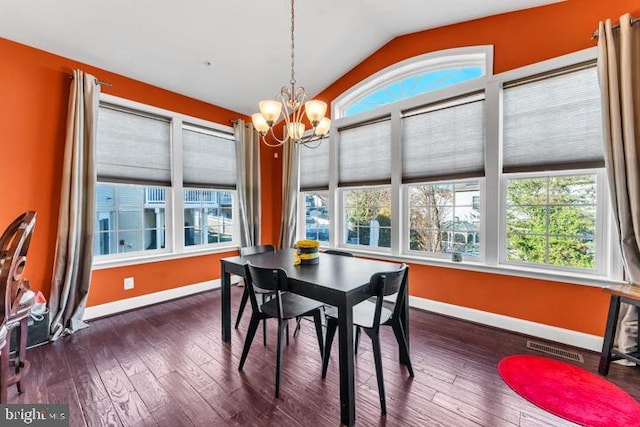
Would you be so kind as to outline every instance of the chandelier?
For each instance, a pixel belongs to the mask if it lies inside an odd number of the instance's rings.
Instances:
[[[295,25],[294,16],[294,0],[291,0],[291,42],[290,46],[291,54],[291,73],[290,86],[283,86],[273,100],[264,100],[259,102],[259,113],[252,114],[252,122],[256,130],[260,133],[263,143],[271,147],[278,147],[289,141],[302,144],[311,148],[318,147],[320,139],[328,134],[331,122],[329,118],[325,117],[327,106],[325,102],[318,100],[312,100],[306,101],[307,96],[304,87],[296,87],[295,72],[294,68],[295,62],[294,50],[295,46],[294,33]],[[278,138],[273,131],[274,124],[279,120],[282,115],[284,122],[283,139]],[[305,114],[313,129],[312,133],[305,137],[306,127],[302,120]],[[272,143],[267,139],[267,135],[276,142]],[[313,146],[307,144],[317,142],[317,145]]]

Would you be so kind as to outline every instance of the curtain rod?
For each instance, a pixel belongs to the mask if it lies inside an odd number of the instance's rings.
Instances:
[[[596,29],[593,33],[591,39],[594,40],[598,38],[599,36],[599,31]],[[640,21],[640,18],[632,18],[631,21],[631,26],[639,21]],[[615,30],[619,29],[620,25],[618,24],[614,25],[611,29]]]
[[[97,79],[96,77],[95,79],[95,83],[102,86],[110,87],[114,86],[111,83]],[[68,79],[72,79],[73,77],[73,75],[71,74],[67,74]]]

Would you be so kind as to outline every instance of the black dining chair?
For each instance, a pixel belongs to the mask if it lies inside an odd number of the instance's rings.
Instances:
[[[324,254],[341,256],[350,257],[354,257],[354,255],[350,252],[339,250],[332,249],[328,249],[323,252]],[[294,330],[293,336],[296,337],[299,332],[301,325],[301,318],[297,318],[296,321],[296,326]]]
[[[408,267],[404,263],[398,270],[394,271],[376,273],[370,277],[370,285],[371,295],[375,297],[375,302],[368,300],[353,307],[353,322],[358,329],[362,328],[372,341],[381,408],[383,414],[386,414],[386,403],[382,365],[379,330],[381,325],[387,325],[392,326],[399,348],[403,347],[408,356],[409,351],[405,334],[400,315],[405,303],[405,291],[407,284],[407,277]],[[326,308],[327,329],[323,360],[322,378],[326,377],[332,342],[338,325],[338,316],[336,308]],[[397,295],[391,309],[382,305],[385,296]],[[414,376],[411,361],[407,360],[407,367],[410,377]]]
[[[354,254],[350,252],[340,250],[330,249],[329,249],[324,251],[325,254],[343,256],[350,257],[354,257]]]
[[[284,332],[286,332],[287,320],[301,316],[313,316],[314,320],[321,357],[323,353],[322,308],[323,304],[314,300],[286,291],[288,287],[288,280],[285,270],[255,266],[249,263],[245,267],[246,286],[249,290],[249,298],[252,308],[252,314],[239,366],[239,371],[243,368],[254,337],[260,322],[270,318],[278,319],[277,359],[276,364],[276,379],[275,398],[279,397]],[[256,295],[256,289],[275,293],[275,297],[259,306]]]
[[[239,254],[243,257],[265,253],[275,253],[275,246],[269,244],[265,245],[242,247]],[[238,311],[235,325],[235,329],[238,329],[246,304],[249,298],[248,286],[246,278],[244,278],[245,286]],[[274,293],[269,291],[263,291],[259,289],[255,292],[261,295],[262,304]],[[263,344],[267,346],[266,329],[266,321],[263,325]]]

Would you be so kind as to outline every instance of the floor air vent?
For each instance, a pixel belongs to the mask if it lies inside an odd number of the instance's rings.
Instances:
[[[539,351],[545,353],[550,354],[567,359],[582,363],[584,363],[583,356],[579,353],[573,351],[569,351],[538,342],[527,340],[527,348]]]

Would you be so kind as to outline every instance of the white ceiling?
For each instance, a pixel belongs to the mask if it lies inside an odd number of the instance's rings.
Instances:
[[[230,0],[27,0],[0,0],[0,37],[26,44],[242,113],[250,114],[256,110],[258,100],[273,97],[280,87],[289,82],[289,0],[236,1]],[[311,94],[317,94],[387,42],[399,35],[490,15],[557,2],[562,0],[315,0],[297,0],[296,5],[296,80]]]

